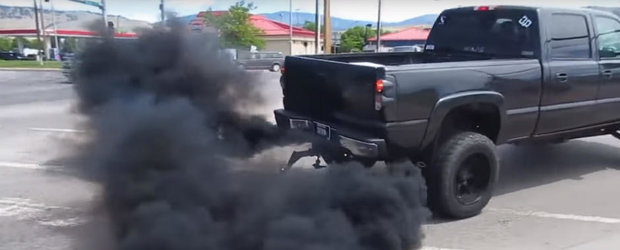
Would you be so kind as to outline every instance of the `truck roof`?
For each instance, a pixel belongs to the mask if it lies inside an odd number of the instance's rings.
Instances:
[[[495,9],[521,9],[541,11],[580,11],[586,13],[594,13],[596,14],[610,16],[618,18],[616,14],[610,10],[609,11],[591,8],[588,7],[584,8],[576,8],[556,7],[540,6],[518,5],[479,5],[477,6],[468,6],[449,9],[445,10],[447,11],[470,10],[482,7],[491,7]]]

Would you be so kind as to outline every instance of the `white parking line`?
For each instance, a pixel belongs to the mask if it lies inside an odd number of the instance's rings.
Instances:
[[[29,130],[41,132],[47,132],[66,133],[83,133],[86,132],[82,130],[70,129],[66,129],[48,128],[30,128]]]
[[[614,218],[595,216],[589,216],[569,214],[550,213],[546,212],[538,211],[520,211],[509,209],[488,208],[484,210],[500,213],[517,215],[524,216],[530,216],[542,218],[547,218],[564,220],[568,220],[586,222],[590,222],[610,224],[620,224],[620,218]]]

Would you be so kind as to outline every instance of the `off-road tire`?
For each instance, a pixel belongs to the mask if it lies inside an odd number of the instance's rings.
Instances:
[[[424,169],[428,185],[428,201],[432,210],[442,216],[458,219],[466,218],[478,215],[488,203],[492,196],[494,187],[498,177],[498,159],[495,144],[486,136],[471,132],[462,132],[451,136],[441,144],[434,155],[432,165]],[[475,170],[472,178],[468,187],[467,175],[463,171],[470,168]],[[464,197],[472,198],[472,202],[464,202]]]

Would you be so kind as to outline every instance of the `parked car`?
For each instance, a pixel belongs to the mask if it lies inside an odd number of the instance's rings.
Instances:
[[[26,60],[29,59],[25,56],[19,53],[15,52],[0,52],[0,59],[3,60]]]
[[[260,52],[238,52],[237,59],[238,64],[246,69],[261,70],[269,70],[274,72],[278,72],[284,64],[284,55],[280,52],[276,52],[262,51]]]
[[[423,46],[413,45],[411,46],[401,46],[393,47],[390,52],[422,52],[423,50]]]
[[[284,109],[274,111],[278,127],[304,130],[318,138],[311,150],[293,153],[288,167],[302,156],[321,156],[327,163],[355,160],[370,166],[380,160],[388,163],[408,158],[421,168],[427,181],[429,204],[435,212],[455,218],[465,218],[479,214],[490,200],[498,176],[499,162],[495,147],[502,144],[565,140],[589,136],[610,135],[620,138],[620,18],[608,12],[585,9],[570,9],[505,6],[482,6],[446,10],[438,16],[422,53],[388,53],[287,57],[281,81],[284,97]]]

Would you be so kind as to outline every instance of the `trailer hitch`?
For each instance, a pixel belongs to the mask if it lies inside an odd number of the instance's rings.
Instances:
[[[321,161],[320,158],[321,156],[319,152],[313,147],[309,149],[304,151],[294,151],[291,155],[288,161],[286,166],[280,169],[280,173],[285,173],[289,171],[295,163],[299,161],[301,159],[307,157],[316,157],[316,161],[315,162],[312,166],[316,169],[320,169],[328,167],[324,165],[321,165]]]

